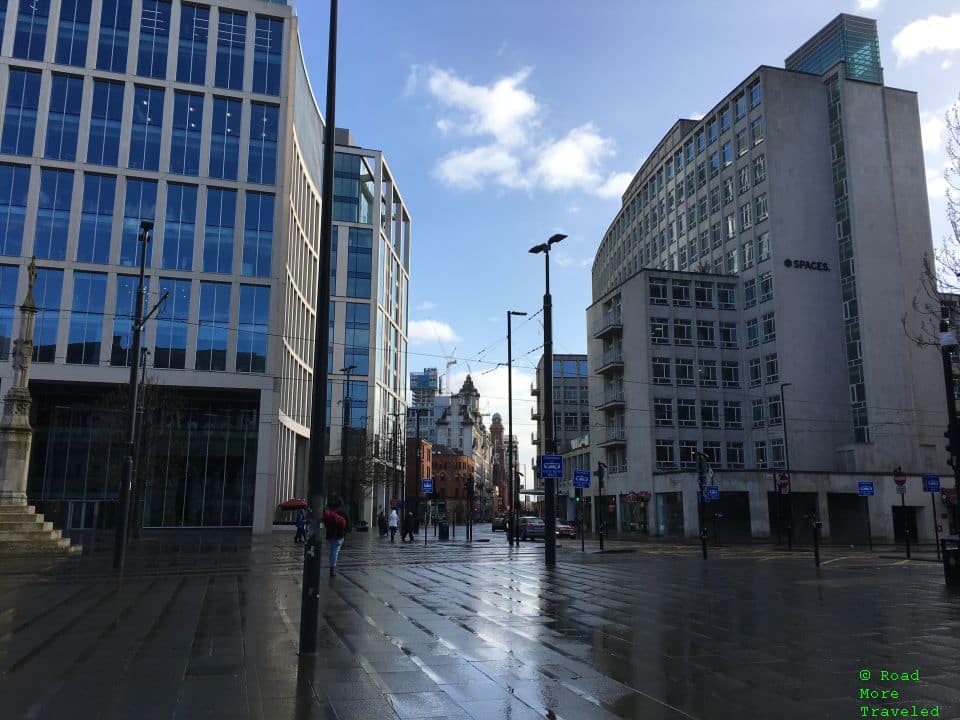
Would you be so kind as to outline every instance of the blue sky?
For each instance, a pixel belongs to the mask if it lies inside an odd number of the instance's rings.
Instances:
[[[486,411],[506,413],[506,372],[494,364],[506,360],[505,310],[538,311],[542,303],[543,262],[526,250],[558,231],[570,236],[552,254],[555,353],[586,351],[585,307],[590,303],[590,264],[599,241],[618,208],[625,184],[677,117],[699,117],[760,64],[782,66],[784,58],[841,11],[877,18],[886,84],[919,92],[934,239],[947,234],[943,197],[943,114],[960,92],[960,7],[955,0],[848,0],[842,3],[738,0],[721,4],[689,0],[666,3],[612,0],[587,3],[564,0],[485,0],[481,2],[351,0],[340,3],[337,125],[350,128],[361,146],[383,149],[413,217],[409,368],[444,367],[446,355],[461,360],[451,371],[453,386],[472,371]],[[529,385],[543,335],[539,318],[514,324],[514,423],[524,463],[532,456]],[[300,0],[297,4],[308,69],[321,109],[325,91],[328,2]]]

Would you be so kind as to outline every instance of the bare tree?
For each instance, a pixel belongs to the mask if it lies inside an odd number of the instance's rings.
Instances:
[[[938,345],[941,316],[942,294],[960,294],[960,99],[946,112],[945,119],[947,138],[946,143],[947,163],[944,173],[946,188],[946,210],[950,231],[933,255],[924,257],[922,266],[920,287],[914,298],[913,305],[919,316],[919,325],[908,329],[906,317],[903,323],[909,337],[920,345]]]

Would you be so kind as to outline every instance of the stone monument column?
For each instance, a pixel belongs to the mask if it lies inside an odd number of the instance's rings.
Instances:
[[[33,296],[33,289],[37,274],[34,257],[28,268],[29,281],[26,296],[21,307],[21,320],[18,337],[14,342],[12,356],[14,379],[3,400],[3,411],[0,420],[0,503],[26,505],[26,493],[32,438],[32,429],[29,422],[31,398],[28,388],[29,369],[32,358],[34,325],[37,309]]]

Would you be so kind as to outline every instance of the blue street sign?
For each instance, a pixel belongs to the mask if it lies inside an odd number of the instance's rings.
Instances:
[[[545,455],[541,455],[540,464],[540,472],[541,478],[545,478],[562,479],[563,475],[562,455]]]
[[[719,486],[715,485],[709,485],[705,487],[704,498],[705,501],[719,501],[720,497],[720,491]]]
[[[432,494],[433,490],[433,478],[423,478],[421,482],[422,482],[422,490],[423,494]]]
[[[574,488],[587,489],[590,487],[590,470],[574,470],[573,485]]]
[[[858,481],[858,494],[865,497],[870,496],[874,496],[874,481]]]
[[[935,474],[925,474],[922,476],[923,488],[923,492],[941,492],[940,476]]]

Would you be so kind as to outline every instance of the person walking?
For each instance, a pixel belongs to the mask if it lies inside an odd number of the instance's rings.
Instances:
[[[399,521],[398,514],[396,509],[392,509],[389,516],[389,520],[390,542],[393,543],[395,542],[395,536],[397,532]]]
[[[295,543],[304,542],[306,537],[305,529],[306,521],[306,515],[304,509],[300,508],[297,512],[295,522],[296,531],[294,541]]]
[[[326,532],[326,536],[330,549],[330,577],[335,576],[338,557],[346,535],[349,531],[349,520],[340,500],[336,495],[328,503],[327,508],[323,513],[322,519]]]
[[[387,532],[387,523],[382,509],[379,510],[377,520],[379,536],[385,536]]]
[[[415,518],[412,511],[408,511],[406,515],[404,530],[402,536],[402,541],[406,541],[407,534],[410,536],[410,542],[414,542],[415,522]]]

